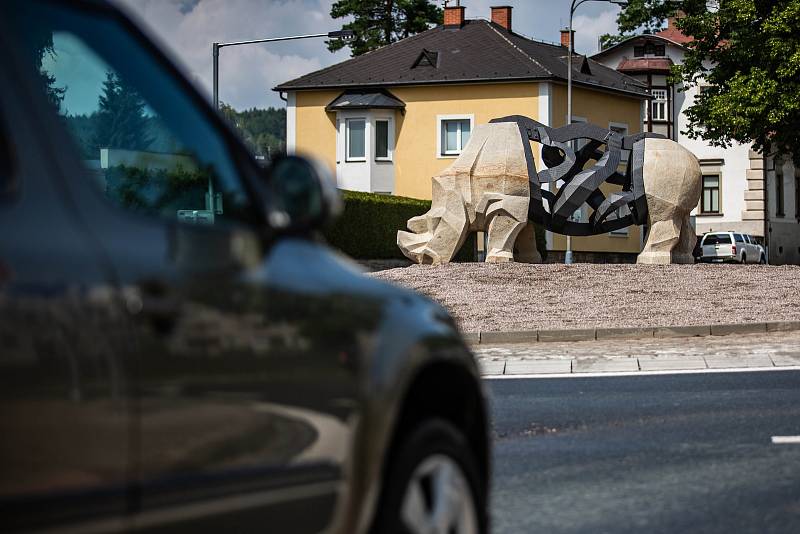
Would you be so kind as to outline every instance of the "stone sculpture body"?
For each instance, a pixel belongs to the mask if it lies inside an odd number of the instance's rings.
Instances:
[[[457,159],[446,169],[432,180],[432,207],[428,213],[408,220],[408,227],[412,232],[398,231],[397,242],[404,254],[415,262],[423,264],[448,263],[459,249],[470,231],[486,231],[488,244],[486,262],[513,261],[513,248],[518,236],[528,223],[528,213],[530,192],[527,165],[518,128],[515,123],[480,124],[474,130],[467,145]],[[527,259],[536,260],[528,246],[523,253]]]
[[[451,166],[433,179],[432,208],[428,213],[408,220],[410,232],[398,232],[398,245],[407,257],[419,263],[447,263],[453,258],[470,231],[486,231],[488,240],[487,262],[523,261],[540,262],[534,243],[532,221],[554,232],[571,235],[596,235],[631,225],[648,223],[650,230],[645,246],[637,261],[641,263],[689,263],[696,238],[688,215],[697,204],[701,191],[701,177],[699,163],[693,154],[678,144],[659,135],[646,133],[626,136],[588,124],[574,124],[559,128],[550,128],[523,116],[509,116],[476,128],[463,152]],[[536,172],[530,141],[542,143],[542,159],[548,168]],[[585,203],[593,210],[588,222],[574,222],[569,216]],[[603,182],[621,186],[607,196],[599,189]],[[628,155],[624,173],[618,171],[623,154]],[[580,149],[573,142],[584,139]]]

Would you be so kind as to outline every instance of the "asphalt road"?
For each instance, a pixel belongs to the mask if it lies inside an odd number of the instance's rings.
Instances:
[[[800,371],[583,378],[503,379],[487,380],[493,417],[494,449],[492,516],[494,533],[652,533],[659,532],[682,533],[800,533],[800,444],[772,444],[771,436],[800,436]]]

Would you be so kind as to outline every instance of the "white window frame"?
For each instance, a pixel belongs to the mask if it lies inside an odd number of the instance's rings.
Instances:
[[[372,153],[375,154],[374,160],[378,162],[389,162],[393,161],[394,143],[394,122],[391,116],[378,116],[374,118],[373,139],[374,148]],[[377,157],[377,122],[387,122],[387,157]]]
[[[344,145],[345,153],[345,162],[366,162],[369,155],[368,130],[368,124],[369,122],[366,117],[353,117],[349,118],[345,118],[345,141]],[[351,157],[349,152],[350,142],[350,125],[351,121],[362,121],[364,124],[364,157]]]
[[[668,111],[667,89],[663,88],[659,88],[657,89],[651,89],[651,94],[653,98],[650,104],[651,108],[651,121],[667,121]],[[656,104],[662,104],[663,115],[656,117],[655,110],[657,109]],[[656,97],[657,93],[664,96],[662,97]]]
[[[436,128],[436,159],[455,159],[460,155],[464,148],[462,145],[459,150],[446,153],[443,153],[442,140],[443,134],[442,130],[444,121],[457,120],[468,120],[470,125],[470,137],[474,131],[475,122],[474,119],[474,114],[458,114],[456,115],[437,115]],[[458,135],[458,143],[461,144],[461,130],[459,126]]]

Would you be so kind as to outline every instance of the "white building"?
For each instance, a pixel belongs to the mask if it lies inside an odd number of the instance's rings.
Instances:
[[[653,98],[643,111],[643,131],[660,133],[682,144],[694,153],[700,161],[703,175],[703,189],[700,202],[695,211],[697,235],[712,231],[738,231],[755,236],[766,244],[770,264],[800,263],[800,169],[793,165],[790,158],[774,162],[772,157],[765,158],[746,145],[736,144],[728,148],[715,147],[700,139],[691,139],[683,133],[687,126],[686,109],[692,105],[697,92],[703,90],[702,85],[681,92],[682,84],[669,84],[667,78],[672,65],[682,63],[686,50],[685,44],[691,40],[674,26],[674,19],[670,19],[667,28],[655,34],[632,37],[594,55],[593,59],[648,84]]]

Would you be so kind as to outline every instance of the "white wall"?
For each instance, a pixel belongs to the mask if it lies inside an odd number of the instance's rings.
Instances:
[[[392,156],[394,152],[396,125],[395,111],[390,110],[353,110],[337,112],[337,138],[336,142],[337,160],[336,171],[337,187],[348,190],[368,192],[376,192],[393,194],[395,190],[394,161],[375,161],[375,121],[379,119],[389,119],[389,149]],[[365,155],[365,161],[347,161],[346,154],[346,119],[364,119],[366,132]]]

